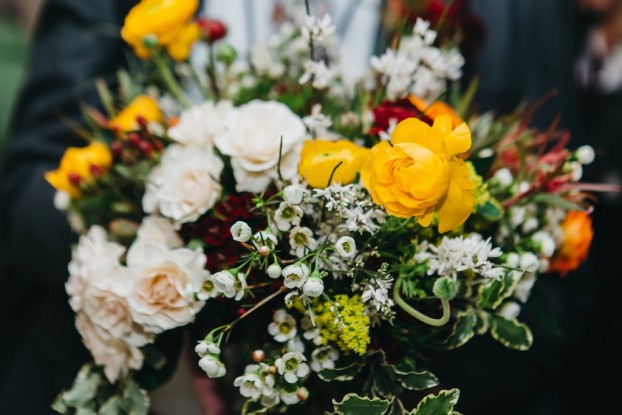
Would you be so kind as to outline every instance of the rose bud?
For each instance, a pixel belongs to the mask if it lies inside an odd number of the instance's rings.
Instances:
[[[219,40],[223,38],[227,35],[227,28],[225,24],[221,21],[216,19],[203,18],[199,18],[197,22],[204,34],[208,43],[212,44]]]

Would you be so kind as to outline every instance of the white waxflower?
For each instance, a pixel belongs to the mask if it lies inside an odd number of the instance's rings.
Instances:
[[[526,208],[522,206],[515,206],[511,208],[509,212],[510,216],[510,221],[511,225],[515,228],[521,225],[522,225],[525,220],[526,213]]]
[[[283,180],[292,180],[297,177],[301,149],[306,136],[306,128],[302,120],[285,105],[275,101],[265,101],[255,100],[239,107],[236,111],[228,113],[224,122],[226,127],[223,133],[217,135],[214,139],[215,145],[222,154],[231,157],[231,162],[236,182],[236,190],[240,192],[245,191],[256,193],[261,193],[275,180],[279,178],[279,170]]]
[[[269,334],[273,336],[276,341],[282,343],[286,342],[295,337],[297,332],[296,323],[295,319],[284,310],[280,309],[274,313],[273,320],[268,327]]]
[[[282,390],[280,394],[280,397],[284,404],[289,405],[294,405],[299,403],[300,399],[298,395],[298,390],[294,391],[290,391]]]
[[[309,130],[314,136],[318,137],[322,137],[327,135],[327,131],[332,125],[332,120],[327,116],[321,112],[322,109],[320,104],[315,104],[310,115],[304,117],[303,121]]]
[[[303,210],[298,206],[290,204],[286,202],[281,202],[278,208],[274,214],[274,220],[278,229],[284,232],[288,231],[294,226],[298,226],[300,222],[303,215]]]
[[[585,145],[578,148],[575,153],[577,159],[581,164],[586,165],[590,164],[594,161],[595,157],[595,153],[593,148],[589,145]]]
[[[493,178],[497,180],[497,181],[503,188],[507,188],[508,187],[512,184],[514,179],[513,178],[511,171],[507,168],[501,168],[494,173]]]
[[[539,262],[538,257],[534,254],[530,252],[524,252],[520,258],[519,267],[529,273],[534,272],[539,269]]]
[[[528,218],[523,222],[522,227],[522,231],[525,233],[529,233],[537,229],[538,229],[539,225],[538,219],[532,216]]]
[[[240,394],[245,397],[253,400],[257,400],[261,397],[263,389],[263,383],[261,379],[257,374],[253,373],[248,373],[244,375],[237,377],[234,381],[234,386],[239,387],[240,389]]]
[[[545,231],[538,231],[532,235],[532,240],[540,245],[540,250],[542,254],[546,257],[550,257],[554,254],[555,248],[555,241],[549,233]]]
[[[158,212],[164,216],[173,220],[179,225],[185,223],[194,221],[211,208],[220,197],[222,188],[218,181],[224,166],[223,162],[213,151],[211,147],[188,146],[174,144],[167,147],[163,154],[159,165],[152,169],[147,179],[146,191],[143,197],[142,204],[144,211],[148,213]]]
[[[276,263],[273,263],[268,267],[267,272],[269,277],[273,279],[276,279],[280,277],[282,273],[282,269],[280,265]]]
[[[583,169],[580,163],[569,163],[570,165],[571,172],[571,176],[573,181],[580,181],[583,175]]]
[[[289,236],[289,240],[291,249],[290,252],[300,258],[302,258],[308,251],[312,251],[318,248],[318,244],[313,235],[312,230],[306,227],[301,227],[297,226],[291,230]]]
[[[517,191],[518,194],[526,193],[531,187],[531,184],[527,181],[523,181],[518,184]]]
[[[224,270],[213,275],[213,279],[216,289],[226,297],[229,298],[234,298],[237,302],[243,298],[247,286],[246,282],[245,273],[239,272],[236,277],[229,270]]]
[[[305,346],[302,340],[299,336],[296,336],[288,341],[287,344],[287,351],[289,352],[304,353],[305,349]]]
[[[321,295],[324,291],[324,284],[322,278],[318,276],[310,276],[305,282],[303,286],[303,290],[304,294],[310,297],[317,297]]]
[[[313,42],[314,46],[326,46],[332,35],[336,32],[336,28],[332,22],[330,15],[326,14],[320,19],[314,16],[306,16],[304,23],[301,28],[301,34],[304,40],[308,43]]]
[[[312,352],[311,357],[312,361],[310,366],[313,371],[318,372],[324,369],[333,369],[335,366],[335,361],[338,359],[339,355],[338,351],[331,346],[325,346],[317,348]]]
[[[261,231],[253,235],[253,243],[257,249],[263,246],[267,247],[271,250],[278,244],[278,240],[275,235],[270,232],[266,231]]]
[[[245,222],[241,221],[237,221],[231,226],[230,231],[234,240],[238,242],[246,242],[250,239],[252,235],[252,231],[249,225]]]
[[[66,211],[68,208],[70,204],[71,198],[67,192],[60,190],[59,190],[55,192],[54,199],[54,204],[55,208],[61,211]]]
[[[302,287],[309,275],[309,271],[308,267],[304,264],[293,264],[288,266],[283,269],[282,274],[284,278],[284,285],[288,288],[293,289]]]
[[[286,202],[293,205],[297,205],[302,203],[305,193],[305,189],[302,185],[298,184],[291,184],[283,189],[283,197]]]
[[[279,374],[283,375],[286,382],[291,383],[296,383],[299,378],[303,378],[309,374],[309,367],[306,363],[306,357],[300,353],[288,352],[274,362]]]
[[[199,360],[199,365],[206,373],[209,378],[217,378],[225,376],[226,372],[226,368],[224,364],[220,360],[218,357],[212,354],[208,354]]]
[[[511,252],[507,254],[506,259],[506,265],[513,268],[518,268],[520,261],[520,255],[514,252]]]
[[[534,273],[524,273],[514,293],[514,297],[524,303],[527,302],[532,289],[536,281],[536,277]]]
[[[214,276],[210,273],[208,276],[207,274],[197,290],[196,294],[199,300],[204,301],[209,299],[218,297],[221,293],[217,288],[214,280]]]
[[[197,343],[195,347],[195,351],[201,358],[208,354],[212,354],[219,355],[221,351],[220,347],[213,342],[204,340]]]
[[[353,238],[347,236],[339,238],[335,245],[336,250],[342,257],[347,258],[351,258],[356,255],[356,244]]]
[[[307,315],[301,319],[301,328],[304,330],[303,337],[308,340],[311,340],[314,344],[319,345],[322,343],[322,338],[320,335],[320,329],[318,325],[314,325],[313,321]]]
[[[304,74],[300,77],[299,82],[302,86],[312,80],[312,87],[316,89],[321,90],[328,88],[333,82],[333,81],[337,76],[337,72],[331,68],[327,67],[324,61],[317,62],[315,61],[307,61],[304,65]]]

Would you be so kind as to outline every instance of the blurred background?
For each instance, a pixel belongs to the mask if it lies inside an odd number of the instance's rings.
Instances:
[[[622,207],[620,194],[599,195],[594,217],[595,237],[590,258],[580,271],[563,279],[547,275],[541,278],[522,316],[534,331],[535,343],[530,352],[516,352],[503,349],[484,338],[473,341],[462,349],[448,353],[433,363],[433,368],[446,385],[462,389],[461,411],[467,414],[498,414],[503,407],[503,414],[561,414],[614,412],[619,403],[618,382],[609,383],[605,378],[616,379],[622,368],[619,347],[615,342],[620,326],[618,321],[622,271],[619,263]],[[544,129],[559,117],[560,126],[572,132],[571,148],[588,143],[596,149],[597,162],[585,171],[585,181],[621,184],[622,177],[622,0],[473,0],[463,2],[478,24],[472,26],[475,47],[467,54],[466,79],[475,74],[480,75],[480,85],[476,100],[481,111],[495,110],[499,114],[513,110],[522,101],[534,103],[546,97],[532,121]],[[10,120],[21,83],[28,70],[28,49],[44,0],[0,0],[0,154],[10,132]],[[191,387],[183,373],[175,384],[153,395],[163,413],[177,413]],[[70,385],[75,371],[71,369],[46,390],[42,394],[52,399],[54,392]],[[0,364],[0,411],[3,415],[1,403],[9,373],[8,364]],[[53,16],[55,24],[63,20],[49,9],[40,22],[44,25],[46,16]],[[198,410],[196,404],[188,404],[182,412],[188,415]],[[49,272],[58,272],[62,282],[65,270],[61,268]],[[62,351],[53,349],[48,352],[62,356]],[[58,7],[63,1],[47,0]],[[212,2],[211,9],[218,10],[217,2]],[[89,7],[90,2],[83,2],[81,7]]]

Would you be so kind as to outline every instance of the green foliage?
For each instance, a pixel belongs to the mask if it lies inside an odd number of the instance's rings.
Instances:
[[[485,309],[490,309],[495,310],[502,304],[503,300],[507,298],[514,292],[519,279],[514,277],[514,272],[509,271],[499,280],[493,280],[488,284],[480,286],[478,296],[478,307]]]
[[[377,398],[362,397],[352,393],[345,396],[341,402],[332,401],[336,412],[334,413],[341,415],[382,415],[386,413],[391,403],[390,401]]]
[[[338,381],[349,381],[353,379],[360,373],[363,368],[363,364],[359,362],[355,362],[351,364],[342,368],[326,369],[321,370],[318,374],[319,378],[327,382]]]
[[[458,389],[453,389],[449,390],[443,390],[437,395],[432,394],[427,396],[418,404],[417,408],[410,413],[410,415],[450,415],[454,414],[453,408],[457,403],[459,398],[460,392]]]
[[[490,332],[493,338],[505,346],[517,350],[528,350],[531,346],[533,342],[533,337],[529,328],[523,323],[521,323],[514,319],[509,319],[499,315],[491,315],[491,325]]]
[[[468,307],[466,310],[458,312],[455,316],[455,321],[450,334],[444,344],[447,349],[454,349],[462,346],[468,342],[475,334],[475,329],[477,322],[477,315],[475,311],[472,307]]]
[[[503,219],[503,209],[499,202],[495,199],[491,199],[482,205],[478,205],[476,208],[476,213],[482,216],[486,219],[492,221],[497,221]]]

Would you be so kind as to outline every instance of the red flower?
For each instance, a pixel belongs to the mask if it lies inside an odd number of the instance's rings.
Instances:
[[[206,39],[209,44],[212,44],[219,40],[223,38],[227,35],[228,30],[225,24],[221,21],[216,19],[211,19],[202,17],[196,20],[198,24],[204,34]]]
[[[417,118],[431,125],[432,125],[432,120],[423,114],[406,98],[393,102],[385,101],[372,110],[374,115],[374,123],[369,132],[372,136],[388,130],[392,119],[398,123],[407,118]]]

